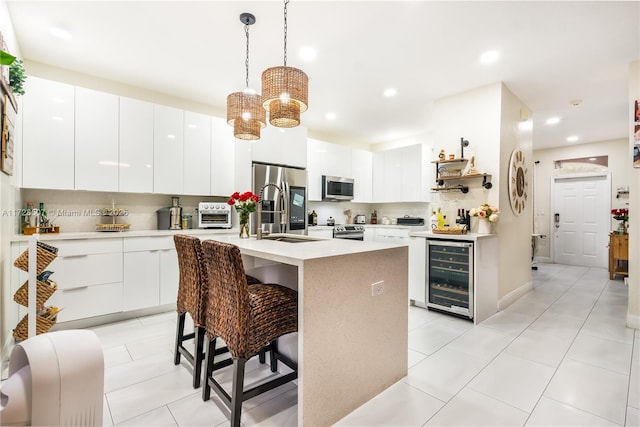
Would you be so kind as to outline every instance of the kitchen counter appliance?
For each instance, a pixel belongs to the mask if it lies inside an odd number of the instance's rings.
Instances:
[[[366,224],[366,216],[362,214],[359,214],[355,216],[355,223],[358,224]]]
[[[345,239],[363,241],[364,239],[364,227],[361,225],[335,225],[333,231],[333,239]]]
[[[401,218],[397,218],[397,225],[410,225],[423,226],[425,223],[424,218],[416,217],[410,217],[406,214],[405,216]]]
[[[198,228],[231,228],[231,206],[224,202],[200,202],[198,205]]]

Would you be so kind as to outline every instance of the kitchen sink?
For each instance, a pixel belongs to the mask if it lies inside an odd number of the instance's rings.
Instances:
[[[320,239],[312,237],[307,236],[303,236],[282,234],[274,234],[270,235],[263,235],[262,238],[264,240],[271,240],[284,242],[291,243],[295,243],[310,242],[323,240],[325,239]]]

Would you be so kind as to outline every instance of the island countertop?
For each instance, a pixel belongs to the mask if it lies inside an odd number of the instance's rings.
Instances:
[[[254,237],[242,239],[235,235],[209,235],[200,236],[201,240],[211,239],[236,245],[240,248],[241,253],[273,261],[300,266],[304,261],[346,255],[357,254],[406,246],[406,244],[396,243],[367,242],[344,239],[332,239],[310,238],[308,242],[291,243],[264,239],[258,240]]]

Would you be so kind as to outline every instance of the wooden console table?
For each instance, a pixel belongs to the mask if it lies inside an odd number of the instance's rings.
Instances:
[[[613,280],[615,275],[628,276],[628,234],[618,234],[610,233],[609,252],[609,272],[610,280]]]

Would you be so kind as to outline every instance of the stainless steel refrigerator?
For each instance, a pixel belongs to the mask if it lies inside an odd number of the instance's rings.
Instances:
[[[262,232],[275,233],[307,234],[307,172],[303,169],[260,163],[254,163],[252,169],[253,192],[261,197],[260,201],[262,210],[261,219]],[[256,221],[255,214],[251,220],[251,234],[256,234]]]

